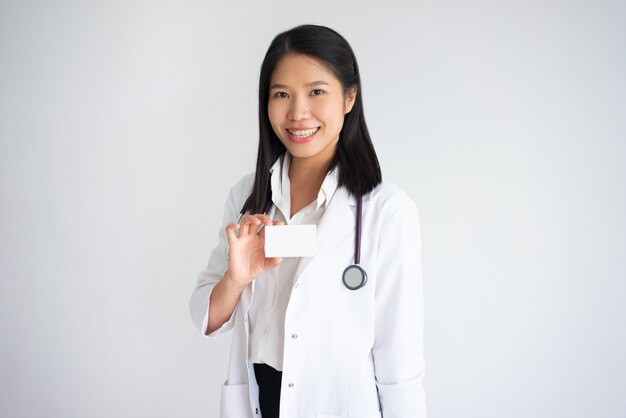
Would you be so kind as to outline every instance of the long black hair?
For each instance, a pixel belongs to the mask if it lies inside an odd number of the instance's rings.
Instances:
[[[361,82],[356,58],[349,44],[339,33],[325,26],[311,25],[301,25],[279,34],[271,42],[261,67],[259,85],[259,141],[255,180],[252,192],[245,203],[242,212],[262,213],[271,198],[270,179],[270,167],[287,150],[273,130],[269,120],[268,109],[269,91],[271,76],[279,60],[288,54],[303,54],[317,59],[340,81],[344,91],[344,97],[356,88],[356,98],[351,111],[344,116],[344,120],[335,154],[329,166],[328,171],[338,166],[338,187],[344,186],[353,196],[361,196],[367,194],[382,181],[380,166],[366,124],[363,111]]]

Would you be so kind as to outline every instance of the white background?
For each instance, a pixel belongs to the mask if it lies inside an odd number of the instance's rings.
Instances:
[[[0,417],[34,417],[217,417],[220,384],[225,380],[231,334],[209,342],[192,325],[186,303],[216,241],[227,189],[254,167],[257,143],[257,79],[262,58],[274,35],[302,23],[325,24],[339,31],[353,46],[361,67],[365,112],[385,177],[410,193],[421,211],[425,302],[425,343],[427,404],[430,418],[482,417],[626,417],[626,220],[626,3],[622,1],[438,1],[384,2],[340,1],[292,2],[126,1],[0,1]]]

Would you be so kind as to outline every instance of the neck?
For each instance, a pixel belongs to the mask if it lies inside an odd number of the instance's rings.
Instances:
[[[289,173],[291,201],[290,216],[292,217],[303,208],[316,199],[327,172],[330,163],[330,159],[323,160],[319,158],[295,158],[292,156]]]
[[[317,185],[318,191],[326,175],[331,162],[333,159],[337,150],[337,144],[339,137],[334,142],[313,156],[307,157],[298,157],[291,154],[291,161],[289,171],[290,184],[298,184],[302,187]]]
[[[292,156],[291,163],[289,169],[289,178],[291,184],[297,186],[297,189],[306,190],[318,191],[327,173],[332,157],[323,159],[300,158]]]

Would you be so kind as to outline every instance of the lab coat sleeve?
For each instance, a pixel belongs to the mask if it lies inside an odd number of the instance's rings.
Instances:
[[[200,272],[198,276],[196,285],[189,302],[189,307],[192,320],[195,326],[205,335],[208,325],[208,310],[210,302],[210,296],[213,288],[218,281],[222,278],[228,267],[227,253],[228,249],[228,243],[225,231],[226,226],[230,223],[236,222],[238,215],[238,210],[235,201],[238,196],[237,190],[241,188],[239,183],[231,189],[225,205],[222,226],[219,231],[218,243],[211,252],[207,267]],[[236,308],[231,315],[229,319],[219,328],[206,336],[212,339],[233,328],[236,313],[238,308]]]
[[[423,354],[423,293],[421,263],[421,234],[418,210],[415,204],[407,195],[403,195],[395,211],[383,222],[378,245],[378,267],[375,300],[375,340],[372,352],[374,362],[376,381],[383,418],[426,418],[425,392],[422,383],[425,370]]]

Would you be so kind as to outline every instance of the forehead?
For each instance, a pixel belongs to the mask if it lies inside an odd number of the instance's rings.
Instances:
[[[332,72],[331,72],[318,60],[309,56],[301,54],[288,54],[279,60],[272,74],[271,80],[271,84],[275,83],[296,86],[315,80],[323,80],[330,84],[340,84]]]

